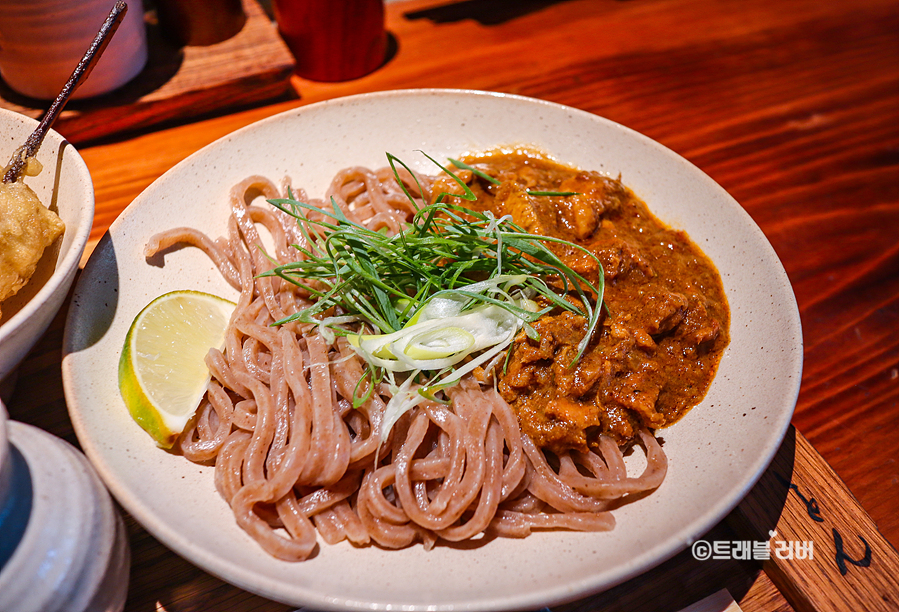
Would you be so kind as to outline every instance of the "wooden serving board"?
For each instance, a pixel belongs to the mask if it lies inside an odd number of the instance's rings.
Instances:
[[[770,542],[770,558],[763,563],[763,569],[797,612],[839,612],[854,610],[890,612],[899,610],[899,556],[843,482],[802,434],[791,426],[780,449],[766,472],[729,518],[737,533],[747,540]]]
[[[242,0],[247,19],[242,29],[230,39],[208,46],[178,46],[167,37],[156,21],[154,12],[147,13],[148,63],[144,70],[128,84],[109,94],[90,99],[71,101],[53,127],[75,145],[125,132],[141,130],[169,121],[187,119],[293,96],[290,80],[294,67],[294,58],[257,0]],[[49,103],[21,96],[0,80],[0,106],[35,118],[43,115]]]

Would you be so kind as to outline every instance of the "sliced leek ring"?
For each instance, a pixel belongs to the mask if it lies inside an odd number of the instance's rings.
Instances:
[[[407,344],[403,352],[408,358],[418,360],[443,359],[458,353],[466,353],[470,351],[476,342],[475,336],[461,327],[451,326],[434,329],[417,334]]]

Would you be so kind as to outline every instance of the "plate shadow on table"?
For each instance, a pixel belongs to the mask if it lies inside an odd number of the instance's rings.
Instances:
[[[405,13],[404,17],[410,20],[427,19],[436,24],[452,23],[465,20],[474,20],[484,26],[496,26],[526,15],[569,0],[464,0],[464,1],[442,5]]]
[[[90,308],[92,312],[90,318],[91,324],[89,330],[75,330],[70,333],[77,338],[77,342],[84,350],[97,343],[105,336],[113,322],[118,306],[120,280],[117,260],[116,245],[108,232],[101,237],[97,244],[91,257],[91,265],[98,267],[96,276],[103,287],[96,287],[94,291],[86,291],[82,294],[81,299],[97,300],[91,305],[82,305],[72,301],[72,304],[84,308]],[[102,306],[98,303],[100,299],[104,300]]]

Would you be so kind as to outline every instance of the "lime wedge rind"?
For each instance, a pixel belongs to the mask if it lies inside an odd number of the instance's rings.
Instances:
[[[124,401],[133,419],[163,448],[170,448],[194,414],[206,390],[210,376],[204,358],[211,348],[223,348],[226,329],[235,304],[216,296],[196,291],[185,290],[167,293],[153,300],[135,318],[127,334],[119,363],[119,386]]]

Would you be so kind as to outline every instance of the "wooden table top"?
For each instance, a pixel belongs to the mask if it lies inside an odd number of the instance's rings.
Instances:
[[[899,466],[895,458],[893,429],[899,417],[899,54],[899,5],[893,0],[858,0],[854,2],[739,0],[412,0],[387,3],[387,27],[395,43],[394,53],[379,70],[355,81],[327,84],[292,78],[296,98],[79,148],[96,184],[96,215],[91,239],[95,242],[136,195],[179,160],[233,130],[290,108],[348,94],[411,87],[469,88],[522,94],[577,107],[629,126],[681,154],[711,176],[741,203],[771,241],[792,282],[801,314],[805,352],[804,372],[793,424],[835,470],[889,541],[899,542]],[[220,582],[169,552],[132,521],[129,525],[133,556],[129,610],[288,610]],[[12,419],[36,424],[77,444],[65,408],[59,373],[63,312],[23,365],[8,406]],[[744,610],[791,609],[764,574],[724,568],[701,579],[731,587]],[[615,608],[607,598],[564,609]]]

